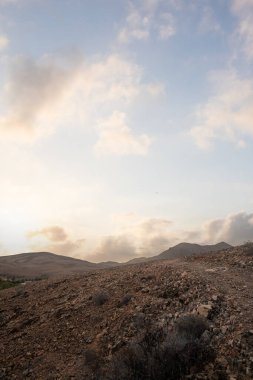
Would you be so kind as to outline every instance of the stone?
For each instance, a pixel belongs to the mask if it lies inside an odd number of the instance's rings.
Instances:
[[[197,314],[203,317],[207,318],[209,316],[211,309],[212,311],[213,305],[211,304],[200,304],[202,305],[198,306],[197,311],[196,309]]]

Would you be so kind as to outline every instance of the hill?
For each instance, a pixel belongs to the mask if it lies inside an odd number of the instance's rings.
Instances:
[[[163,260],[93,271],[66,278],[44,280],[0,291],[0,379],[58,379],[141,380],[145,379],[156,380],[196,379],[203,380],[232,379],[249,380],[253,378],[252,358],[253,344],[253,249],[247,246],[226,249],[217,253],[207,253],[174,260]]]
[[[20,278],[27,279],[46,278],[56,276],[64,276],[71,274],[87,272],[92,270],[109,268],[121,265],[127,265],[163,259],[174,259],[180,257],[210,252],[216,252],[231,247],[229,244],[222,242],[215,245],[202,245],[187,243],[181,243],[167,250],[156,256],[147,258],[145,257],[137,257],[125,263],[120,263],[109,261],[108,262],[94,263],[87,261],[66,256],[58,255],[52,253],[46,252],[20,253],[22,254],[4,256],[0,256],[0,276],[10,278]]]
[[[221,242],[217,244],[213,245],[203,245],[187,243],[184,242],[172,247],[167,250],[156,256],[157,259],[172,259],[185,256],[190,256],[196,254],[203,254],[209,252],[217,252],[226,249],[231,248],[231,245],[228,244],[224,242]]]
[[[175,259],[181,257],[186,257],[198,254],[202,254],[212,252],[218,252],[225,249],[231,248],[231,245],[224,242],[219,243],[214,245],[202,245],[184,242],[172,247],[167,250],[157,255],[150,257],[145,257],[135,258],[127,262],[126,264],[132,264],[145,262],[164,259]]]
[[[98,264],[70,257],[55,254],[47,252],[34,252],[32,253],[25,253],[14,255],[4,256],[0,256],[0,275],[6,277],[24,278],[29,279],[45,277],[62,276],[69,274],[80,273],[98,269],[111,267],[118,264],[111,262]]]

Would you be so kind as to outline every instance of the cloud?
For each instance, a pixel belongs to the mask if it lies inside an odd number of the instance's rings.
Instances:
[[[0,35],[0,51],[4,49],[8,46],[9,42],[9,39],[4,35]]]
[[[154,98],[165,94],[165,88],[163,84],[161,83],[152,83],[148,85],[147,84],[146,89],[147,93],[153,97],[155,97]]]
[[[0,6],[2,6],[10,4],[19,2],[21,0],[0,0]]]
[[[0,243],[0,256],[6,256],[10,253],[9,252],[1,242]]]
[[[44,228],[40,230],[34,231],[32,231],[28,233],[28,237],[31,238],[42,235],[43,236],[44,236],[49,240],[53,242],[59,242],[64,241],[67,239],[67,235],[63,228],[58,226],[49,226],[51,227]]]
[[[54,111],[63,98],[67,91],[76,74],[76,66],[69,68],[60,67],[52,59],[45,57],[38,61],[23,57],[18,57],[11,63],[10,75],[9,79],[5,85],[4,99],[7,104],[7,110],[5,116],[0,116],[0,132],[12,132],[32,134],[36,128],[36,125],[42,117],[48,116],[52,120],[54,117]]]
[[[249,59],[253,59],[253,0],[233,0],[232,5],[232,10],[235,15],[239,18],[239,25],[237,29],[237,37],[238,35],[240,45],[242,45],[242,49],[245,54]]]
[[[71,239],[63,228],[59,226],[51,226],[35,231],[30,231],[27,235],[28,239],[33,240],[37,240],[30,245],[31,249],[37,251],[47,251],[58,254],[78,257],[83,256],[83,252],[86,240],[84,239]],[[42,240],[38,239],[38,237],[42,237]]]
[[[89,258],[92,261],[103,261],[107,260],[126,261],[134,257],[148,257],[156,255],[162,252],[172,246],[184,241],[201,244],[215,244],[219,242],[224,241],[233,245],[239,245],[249,241],[253,241],[253,213],[240,212],[221,218],[207,221],[200,225],[198,229],[194,230],[184,229],[177,229],[176,224],[167,219],[157,218],[148,218],[133,224],[127,225],[132,220],[127,217],[120,229],[119,233],[102,238],[100,242]]]
[[[118,42],[123,43],[128,43],[134,40],[146,40],[150,37],[152,33],[160,39],[165,40],[173,36],[176,32],[174,20],[173,16],[167,9],[170,4],[162,0],[152,0],[148,1],[143,1],[129,2],[128,7],[128,11],[124,26],[120,30],[118,36]],[[160,9],[161,4],[164,6]]]
[[[132,227],[132,233],[137,243],[137,249],[138,255],[145,256],[151,256],[159,253],[168,248],[171,244],[176,242],[177,240],[176,234],[173,230],[173,225],[172,221],[166,219],[158,218],[150,218],[144,220],[137,224]]]
[[[98,123],[98,133],[99,137],[97,142],[94,147],[96,154],[101,155],[126,155],[130,154],[135,155],[146,155],[151,144],[151,138],[144,134],[139,136],[133,135],[132,131],[128,126],[126,122],[126,114],[118,111],[114,111],[112,115],[108,119],[102,120]]]
[[[134,63],[116,54],[109,55],[100,60],[86,61],[79,53],[73,53],[62,56],[45,56],[38,60],[18,56],[11,64],[9,77],[5,84],[2,96],[3,101],[2,112],[0,116],[0,135],[16,139],[32,141],[53,132],[58,128],[75,124],[76,128],[90,129],[97,125],[101,118],[107,119],[116,109],[120,109],[122,114],[126,114],[129,108],[134,105],[134,101],[140,94],[154,97],[163,91],[162,84],[152,83],[143,83],[142,78],[142,69]],[[126,150],[135,152],[147,149],[150,139],[146,136],[136,137],[121,124],[119,135],[124,134],[132,148]],[[104,131],[99,134],[98,146],[101,146],[101,137],[104,146],[108,133]],[[116,130],[112,132],[115,136]]]
[[[163,251],[178,241],[172,228],[172,222],[166,219],[158,218],[148,218],[134,223],[130,225],[125,225],[125,222],[130,219],[127,216],[127,218],[121,227],[119,232],[112,235],[103,237],[88,259],[92,261],[104,261],[108,260],[123,261],[129,260],[135,257],[146,256],[152,256]]]
[[[147,14],[142,14],[140,10],[135,7],[132,3],[130,3],[129,12],[126,19],[126,26],[120,30],[118,37],[118,41],[121,43],[128,43],[131,39],[142,40],[146,39],[149,37],[151,20],[150,19],[151,16]]]
[[[26,236],[34,242],[29,246],[35,251],[49,251],[54,253],[72,256],[95,262],[110,261],[124,262],[136,257],[150,257],[160,253],[172,246],[184,241],[201,244],[215,244],[222,241],[235,245],[243,244],[247,241],[253,241],[253,213],[239,212],[227,216],[223,218],[212,219],[203,223],[196,230],[182,229],[178,229],[175,223],[170,220],[162,218],[148,218],[140,220],[136,222],[136,214],[130,213],[115,219],[119,228],[114,234],[100,237],[98,235],[91,245],[88,239],[72,239],[61,226],[50,226],[37,231],[32,231]],[[43,240],[35,240],[41,236],[45,239]]]
[[[200,32],[204,33],[211,32],[219,32],[221,31],[221,27],[216,18],[213,10],[214,9],[207,5],[205,6],[204,6],[202,15],[199,27]]]
[[[205,241],[217,243],[215,242],[225,241],[233,245],[237,245],[242,244],[248,241],[253,241],[253,213],[240,212],[240,213],[228,215],[228,216],[222,219],[215,219],[205,223],[201,232]]]
[[[95,260],[96,262],[109,261],[126,261],[136,257],[136,249],[134,241],[132,241],[130,237],[123,235],[118,236],[109,236],[102,238],[100,242],[94,251],[91,257],[90,256],[91,260]]]
[[[158,34],[160,39],[162,40],[166,40],[176,34],[175,23],[173,15],[170,13],[163,13],[162,15],[161,13],[160,19],[161,21],[158,27]]]
[[[78,239],[78,240],[71,241],[73,240],[68,240],[64,242],[56,244],[51,243],[44,246],[39,249],[43,251],[48,251],[57,254],[61,255],[65,255],[79,258],[83,258],[84,251],[85,247],[86,239]],[[37,250],[37,246],[34,246],[34,249]]]
[[[211,75],[211,81],[214,88],[214,94],[210,97],[206,103],[199,106],[196,112],[197,124],[191,129],[190,133],[199,147],[205,149],[210,148],[215,140],[227,140],[239,147],[244,147],[245,143],[245,137],[253,137],[253,80],[250,78],[240,78],[235,71],[229,70],[230,71],[216,72]]]

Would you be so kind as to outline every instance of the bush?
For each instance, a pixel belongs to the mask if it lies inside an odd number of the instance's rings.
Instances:
[[[132,298],[132,295],[128,294],[127,294],[119,301],[118,306],[119,307],[120,307],[124,306],[128,304]]]
[[[246,243],[245,242],[244,246],[246,249],[246,255],[249,256],[253,256],[253,242],[250,242],[250,241]]]
[[[109,296],[107,292],[102,291],[97,293],[92,297],[94,303],[96,304],[94,305],[100,306],[107,302],[109,300]]]
[[[108,380],[175,380],[184,379],[192,366],[201,367],[209,358],[213,357],[212,351],[199,338],[206,329],[207,326],[201,318],[193,316],[181,317],[173,332],[168,333],[163,329],[158,329],[153,326],[149,326],[139,341],[128,345],[116,352],[110,364],[102,378]]]
[[[14,287],[20,284],[20,281],[14,280],[5,280],[0,278],[0,290],[8,289],[9,288]]]
[[[92,366],[95,364],[93,363],[97,363],[98,359],[98,356],[96,351],[92,349],[87,349],[84,354],[85,356],[85,363],[90,366]]]
[[[178,320],[175,327],[179,335],[184,336],[188,339],[193,339],[200,338],[204,331],[208,329],[208,324],[206,320],[202,317],[195,315],[189,315],[179,318]]]

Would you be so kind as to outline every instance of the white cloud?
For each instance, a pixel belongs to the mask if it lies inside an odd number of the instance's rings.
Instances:
[[[237,34],[239,38],[239,42],[242,47],[245,54],[249,59],[253,59],[253,0],[233,0],[232,5],[232,10],[239,19],[239,25],[237,30]]]
[[[100,121],[98,125],[98,132],[99,138],[95,146],[95,152],[99,155],[126,155],[130,154],[137,155],[146,155],[151,144],[151,138],[144,134],[139,136],[134,135],[131,130],[128,126],[126,122],[126,114],[118,111],[114,111],[112,115],[107,119]]]
[[[226,140],[231,142],[241,148],[246,144],[244,139],[248,136],[253,137],[253,80],[250,78],[240,78],[235,71],[225,71],[212,74],[211,80],[214,87],[214,93],[205,104],[199,106],[196,113],[197,119],[197,125],[191,129],[190,133],[199,147],[204,148],[210,148],[214,140]]]
[[[4,49],[8,46],[9,42],[9,39],[4,35],[0,35],[0,51]]]

